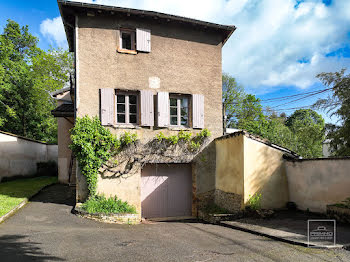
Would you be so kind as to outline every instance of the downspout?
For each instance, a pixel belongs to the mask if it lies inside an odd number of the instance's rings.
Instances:
[[[77,113],[79,105],[79,63],[78,44],[78,17],[76,14],[75,19],[74,38],[74,45],[75,63],[75,84],[74,109],[74,121],[75,121],[77,117]]]

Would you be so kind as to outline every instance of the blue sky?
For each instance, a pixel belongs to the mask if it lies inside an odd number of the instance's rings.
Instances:
[[[199,0],[82,0],[86,2],[120,6],[158,11],[178,15],[224,24],[234,24],[238,28],[223,48],[223,70],[236,78],[240,84],[244,86],[247,92],[253,93],[263,100],[276,97],[287,96],[321,89],[325,88],[315,78],[316,74],[323,72],[337,71],[345,67],[350,69],[350,0]],[[14,1],[0,0],[0,29],[5,25],[7,19],[12,19],[23,25],[29,25],[31,32],[40,39],[39,46],[47,50],[50,46],[67,48],[65,36],[56,1],[52,0],[18,0]],[[279,110],[310,105],[321,97],[325,97],[328,93],[321,94],[283,105],[293,99],[263,102],[264,106],[274,107]],[[327,122],[336,122],[335,118],[331,119],[321,111]],[[288,109],[285,113],[289,114],[294,111]]]

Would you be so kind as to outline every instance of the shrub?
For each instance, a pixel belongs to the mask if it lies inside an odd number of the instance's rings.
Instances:
[[[107,215],[110,214],[126,214],[124,213],[136,214],[136,208],[133,206],[119,199],[115,196],[115,197],[106,198],[105,196],[98,195],[94,195],[96,196],[91,197],[85,202],[82,205],[82,209],[86,211],[91,214],[94,213],[102,213]]]
[[[247,203],[247,207],[253,210],[256,210],[261,209],[261,199],[262,195],[260,194],[254,194],[253,196],[249,195],[249,199]]]

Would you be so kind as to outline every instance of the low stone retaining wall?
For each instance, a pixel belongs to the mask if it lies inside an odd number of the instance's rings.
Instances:
[[[107,223],[126,224],[139,224],[140,222],[139,216],[136,214],[113,214],[105,215],[107,214],[97,213],[91,214],[85,211],[80,207],[81,205],[77,204],[74,210],[75,214],[82,216],[82,217]]]

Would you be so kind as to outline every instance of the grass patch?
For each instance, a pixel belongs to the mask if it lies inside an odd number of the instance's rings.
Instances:
[[[102,196],[96,196],[89,198],[87,201],[82,204],[82,209],[91,214],[97,213],[110,214],[126,214],[124,213],[136,214],[136,209],[134,206],[130,205],[126,202],[124,202],[116,197],[111,197],[107,199],[106,197]]]
[[[52,184],[57,182],[57,177],[38,177],[34,178],[20,179],[8,182],[0,183],[0,216],[3,216],[27,198],[29,198],[35,194],[41,189],[45,186]]]

